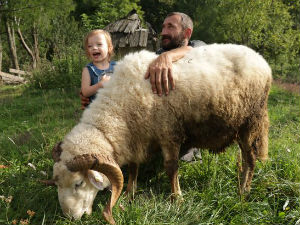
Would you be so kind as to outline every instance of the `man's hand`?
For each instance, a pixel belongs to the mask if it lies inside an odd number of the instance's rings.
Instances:
[[[175,87],[175,83],[173,79],[172,68],[172,60],[169,55],[170,54],[164,53],[163,53],[155,59],[149,66],[147,71],[145,75],[145,79],[151,78],[150,79],[150,81],[152,88],[153,93],[157,94],[162,97],[163,89],[166,95],[168,95],[169,91],[169,81],[171,86],[172,91]]]
[[[81,105],[81,109],[84,110],[86,106],[88,106],[90,102],[89,98],[84,96],[83,95],[81,90],[80,93]]]

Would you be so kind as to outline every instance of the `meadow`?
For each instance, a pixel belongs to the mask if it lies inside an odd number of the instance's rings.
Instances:
[[[202,150],[202,159],[192,163],[180,162],[180,180],[184,201],[171,203],[170,198],[170,186],[160,160],[156,163],[142,166],[138,180],[138,190],[132,203],[122,196],[119,201],[124,206],[125,212],[116,206],[114,210],[114,217],[118,224],[184,224],[188,225],[201,224],[216,224],[220,225],[239,224],[263,225],[268,224],[300,225],[300,96],[286,91],[273,84],[269,98],[269,113],[270,121],[269,144],[269,159],[266,163],[257,162],[250,195],[238,195],[237,162],[237,153],[239,149],[237,145],[232,145],[225,153],[218,155],[209,154],[207,150]],[[53,162],[51,155],[51,151],[54,144],[63,138],[79,120],[82,113],[78,95],[78,89],[59,89],[43,90],[31,89],[25,86],[0,86],[0,224],[38,224],[75,225],[105,224],[101,212],[110,195],[109,191],[100,192],[95,200],[92,215],[84,216],[81,220],[73,221],[64,217],[59,205],[56,188],[44,185],[38,181],[51,178]]]

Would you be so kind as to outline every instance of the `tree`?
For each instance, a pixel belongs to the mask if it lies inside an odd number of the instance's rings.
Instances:
[[[296,78],[296,68],[299,68],[299,62],[298,62],[300,43],[300,35],[299,28],[294,18],[291,13],[295,11],[296,5],[300,5],[296,1],[288,0],[277,1],[271,0],[260,1],[252,0],[193,0],[192,4],[184,0],[177,0],[175,6],[175,10],[179,8],[183,10],[194,19],[194,39],[199,39],[209,43],[219,42],[224,43],[234,43],[246,45],[260,52],[268,61],[272,65],[274,76],[290,77],[294,80],[300,78]],[[285,5],[283,2],[289,2]]]
[[[91,1],[84,1],[85,3],[89,3],[96,6],[94,10],[93,10],[91,14],[86,14],[89,12],[82,12],[81,16],[84,27],[88,30],[100,28],[103,28],[110,23],[116,21],[116,20],[126,16],[133,9],[137,10],[138,15],[142,17],[143,16],[143,12],[138,4],[140,0],[93,0],[95,1],[89,0]],[[85,5],[82,1],[80,4],[81,6]],[[88,7],[82,7],[84,8],[91,9]],[[78,9],[78,7],[75,8]],[[91,12],[91,10],[88,11]]]
[[[173,11],[174,7],[174,2],[176,1],[170,0],[155,0],[151,1],[147,0],[141,0],[140,3],[144,12],[145,21],[149,22],[156,32],[159,33],[161,30],[163,21],[167,14]]]

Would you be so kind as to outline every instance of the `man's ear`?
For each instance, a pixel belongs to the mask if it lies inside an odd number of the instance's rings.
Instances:
[[[189,41],[190,40],[192,33],[192,29],[190,28],[186,28],[184,32],[185,39],[186,37]]]
[[[99,190],[104,190],[102,189],[106,188],[106,186],[102,174],[97,171],[92,170],[88,170],[87,173],[88,178],[92,185]]]

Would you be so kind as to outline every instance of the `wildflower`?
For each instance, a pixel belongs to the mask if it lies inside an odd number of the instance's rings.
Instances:
[[[20,223],[21,225],[25,225],[29,224],[29,220],[27,219],[24,220],[22,219],[21,218]]]
[[[7,196],[9,197],[5,198],[5,202],[7,203],[11,203],[11,202],[13,198],[12,196]]]
[[[40,171],[41,174],[45,176],[47,176],[47,173],[44,171]]]
[[[14,219],[12,222],[13,225],[16,225],[18,221],[19,220]]]
[[[34,170],[36,170],[36,168],[32,163],[28,163],[28,166],[32,168]]]
[[[31,217],[33,217],[35,214],[35,212],[31,210],[27,210],[27,214]]]

